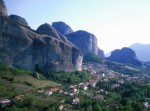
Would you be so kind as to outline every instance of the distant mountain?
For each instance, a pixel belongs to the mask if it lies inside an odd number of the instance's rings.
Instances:
[[[121,63],[130,64],[136,66],[142,66],[142,62],[139,60],[137,58],[135,53],[132,49],[128,48],[124,47],[126,48],[122,48],[121,50],[117,49],[111,52],[111,56],[107,58],[109,60]]]
[[[136,54],[138,59],[145,62],[148,61],[150,61],[150,44],[144,44],[136,43],[130,46],[130,48],[134,50]]]

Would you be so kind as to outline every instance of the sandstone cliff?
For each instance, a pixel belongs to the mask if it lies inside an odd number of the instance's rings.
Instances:
[[[62,35],[66,35],[73,32],[72,28],[70,26],[63,22],[53,22],[52,25],[55,29],[59,31]]]
[[[19,22],[21,24],[25,26],[29,26],[28,25],[27,21],[23,18],[17,15],[10,15],[9,18],[15,22]]]
[[[52,35],[51,36],[38,34],[34,31],[16,22],[6,16],[3,16],[5,13],[2,15],[0,15],[0,63],[3,63],[13,67],[34,71],[35,70],[35,66],[38,65],[39,69],[45,73],[47,73],[51,71],[60,71],[58,70],[73,71],[78,70],[78,71],[82,69],[82,55],[79,49],[78,49],[73,45],[69,42],[68,42],[66,38],[61,38],[61,40],[57,38]],[[4,1],[0,0],[0,7],[4,6],[3,2]],[[7,12],[5,9],[3,12]]]
[[[3,0],[0,0],[0,15],[8,16],[7,15],[7,10]]]
[[[98,53],[97,41],[96,37],[92,34],[85,31],[80,30],[73,33],[69,33],[71,34],[66,35],[67,39],[77,46],[82,52],[84,56],[89,54],[93,54],[97,55]]]
[[[53,21],[52,26],[63,35],[67,36],[67,39],[70,41],[77,47],[81,50],[84,56],[89,55],[87,54],[91,54],[98,55],[98,56],[103,58],[104,57],[104,53],[103,50],[99,49],[97,45],[97,40],[95,36],[96,35],[94,35],[90,33],[85,31],[81,31],[73,32],[73,31],[70,26],[63,22],[54,22]]]
[[[104,56],[105,58],[104,51],[102,49],[98,48],[98,56],[103,58]]]

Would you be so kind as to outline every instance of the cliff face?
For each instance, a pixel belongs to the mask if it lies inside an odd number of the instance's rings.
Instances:
[[[63,22],[53,22],[52,25],[55,29],[59,31],[61,34],[66,36],[69,41],[70,41],[77,47],[81,50],[84,56],[89,55],[87,54],[91,54],[98,55],[100,57],[104,57],[104,53],[103,50],[99,49],[97,45],[97,41],[96,37],[92,34],[88,33],[90,32],[82,31],[81,30],[79,31],[73,32],[73,31],[70,26]]]
[[[7,15],[7,10],[3,0],[0,0],[0,15],[8,16]]]
[[[27,21],[23,18],[17,15],[10,15],[9,18],[15,22],[19,22],[21,24],[25,26],[29,26],[28,25]]]
[[[63,22],[53,22],[52,25],[55,29],[59,31],[62,35],[66,35],[73,32],[73,31],[70,26]]]
[[[99,48],[98,49],[98,56],[103,58],[104,56],[105,58],[104,51]]]
[[[66,40],[66,38],[61,38],[62,40],[59,39],[51,36],[38,34],[34,32],[30,29],[21,25],[20,24],[15,22],[6,16],[0,15],[0,63],[3,63],[13,67],[34,71],[35,70],[35,66],[38,66],[40,70],[44,72],[45,73],[47,73],[51,71],[57,71],[61,70],[68,71],[73,71],[78,70],[78,71],[82,69],[82,55],[79,49],[76,48],[76,47]]]
[[[84,56],[88,55],[89,54],[93,54],[97,55],[98,53],[97,41],[96,37],[92,34],[89,33],[85,31],[80,31],[82,30],[78,31],[77,31],[73,33],[71,33],[67,35],[66,34],[67,39],[77,46],[82,52]]]
[[[137,66],[142,66],[142,62],[138,60],[135,53],[132,49],[128,48],[121,48],[123,49],[119,50],[118,49],[112,52],[111,51],[111,56],[106,59],[117,62],[129,64]]]

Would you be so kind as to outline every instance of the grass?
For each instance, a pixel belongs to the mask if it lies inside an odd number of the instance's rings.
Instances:
[[[7,67],[6,65],[0,64],[0,98],[4,97],[8,97],[12,98],[12,97],[24,94],[33,93],[37,91],[38,89],[42,89],[46,87],[53,87],[60,86],[60,84],[58,84],[52,81],[48,80],[39,80],[33,77],[33,72],[30,72],[18,69]]]
[[[53,87],[61,85],[59,84],[58,84],[49,80],[39,80],[30,75],[20,75],[22,76],[17,76],[15,77],[16,81],[24,82],[28,83],[27,82],[32,84],[33,87],[37,89],[39,88],[43,88],[47,86]]]

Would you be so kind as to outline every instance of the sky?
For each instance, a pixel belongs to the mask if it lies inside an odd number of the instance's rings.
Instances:
[[[61,21],[62,21],[69,25],[75,31],[80,30],[84,30],[89,32],[93,34],[97,37],[99,47],[104,50],[105,54],[115,49],[119,49],[123,47],[127,47],[131,45],[132,44],[137,43],[150,44],[150,0],[4,0],[7,7],[8,14],[15,14],[20,16],[26,19],[28,23],[31,28],[36,30],[41,24],[47,23],[52,24],[52,22]]]

